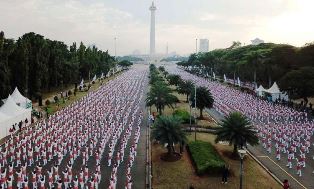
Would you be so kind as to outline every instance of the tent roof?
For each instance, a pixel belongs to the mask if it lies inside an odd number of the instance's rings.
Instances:
[[[272,94],[276,94],[281,93],[278,86],[276,82],[274,82],[274,83],[271,88],[270,88],[267,90],[265,91]]]
[[[0,112],[0,122],[2,122],[11,118],[11,117],[5,114]]]
[[[14,91],[11,96],[13,100],[17,103],[22,103],[24,102],[29,103],[32,101],[22,95],[19,91],[17,87],[16,87]]]
[[[26,112],[27,110],[18,106],[15,102],[10,95],[9,96],[6,100],[4,104],[0,107],[0,113],[6,114],[6,115],[10,116],[14,116],[22,114]]]
[[[254,91],[261,92],[266,91],[264,87],[261,85]]]

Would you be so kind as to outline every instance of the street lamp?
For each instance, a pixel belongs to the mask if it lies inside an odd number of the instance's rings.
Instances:
[[[238,151],[240,158],[240,189],[242,189],[242,184],[243,170],[243,159],[246,154],[247,153],[245,149],[239,149]]]
[[[197,55],[197,41],[198,39],[196,37],[196,45],[195,52]]]
[[[191,111],[192,101],[189,101],[190,113],[190,133],[191,131],[191,125],[192,121],[191,116],[192,118]]]
[[[196,82],[195,85],[195,92],[194,96],[195,94],[194,99],[195,100],[194,103],[195,107],[193,108],[195,108],[194,110],[194,114],[195,124],[194,122],[195,126],[195,142],[196,140],[196,106],[197,108],[196,104],[197,106],[196,102],[197,98],[196,100]]]

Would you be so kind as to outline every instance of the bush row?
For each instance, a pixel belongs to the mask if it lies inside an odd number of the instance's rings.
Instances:
[[[199,175],[208,174],[215,175],[220,174],[222,173],[225,162],[220,156],[214,147],[209,142],[199,141],[193,141],[188,144],[188,150],[189,152],[196,169],[196,173]]]

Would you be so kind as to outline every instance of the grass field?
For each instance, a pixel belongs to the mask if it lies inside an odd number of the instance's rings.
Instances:
[[[232,146],[214,143],[215,135],[204,133],[197,133],[196,138],[199,140],[209,142],[214,145],[215,148],[225,161],[230,167],[231,175],[228,180],[228,184],[221,184],[221,176],[211,176],[205,175],[200,177],[195,174],[195,170],[193,166],[190,158],[186,151],[183,154],[181,160],[174,162],[165,162],[160,159],[160,155],[167,150],[158,144],[152,144],[152,158],[153,180],[153,189],[185,189],[192,185],[196,189],[234,189],[239,188],[239,174],[240,164],[239,160],[234,160],[225,154],[230,154],[232,151]],[[267,172],[250,157],[246,156],[244,163],[243,189],[282,189],[281,185],[276,182]],[[176,104],[176,108],[189,111],[189,106],[186,102],[186,96],[177,94],[175,91],[174,94],[180,99],[180,103]],[[208,114],[204,112],[204,116],[206,120],[197,120],[198,125],[215,127],[216,125]],[[166,108],[164,112],[165,115],[170,115],[174,112],[171,108]],[[194,140],[194,133],[187,135],[190,141]],[[153,106],[152,111],[157,111]],[[199,116],[198,110],[196,113],[197,117]],[[179,151],[178,146],[176,150]]]

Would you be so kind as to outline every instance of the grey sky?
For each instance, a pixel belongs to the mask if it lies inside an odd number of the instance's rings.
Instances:
[[[169,51],[175,51],[181,54],[187,54],[195,51],[195,38],[208,38],[210,42],[210,49],[227,47],[235,40],[248,44],[252,38],[259,37],[267,42],[286,43],[301,46],[308,42],[314,41],[314,27],[312,23],[314,2],[313,0],[224,0],[155,0],[157,8],[156,17],[156,49],[158,53],[165,53],[167,41],[169,43]],[[136,48],[143,53],[149,53],[149,29],[150,13],[148,9],[152,0],[82,0],[78,1],[72,0],[0,0],[0,30],[4,31],[8,38],[16,38],[27,32],[35,32],[43,35],[48,38],[64,41],[69,44],[75,41],[82,41],[87,44],[94,44],[104,50],[108,49],[113,55],[114,45],[114,37],[117,36],[117,55],[131,54]]]

